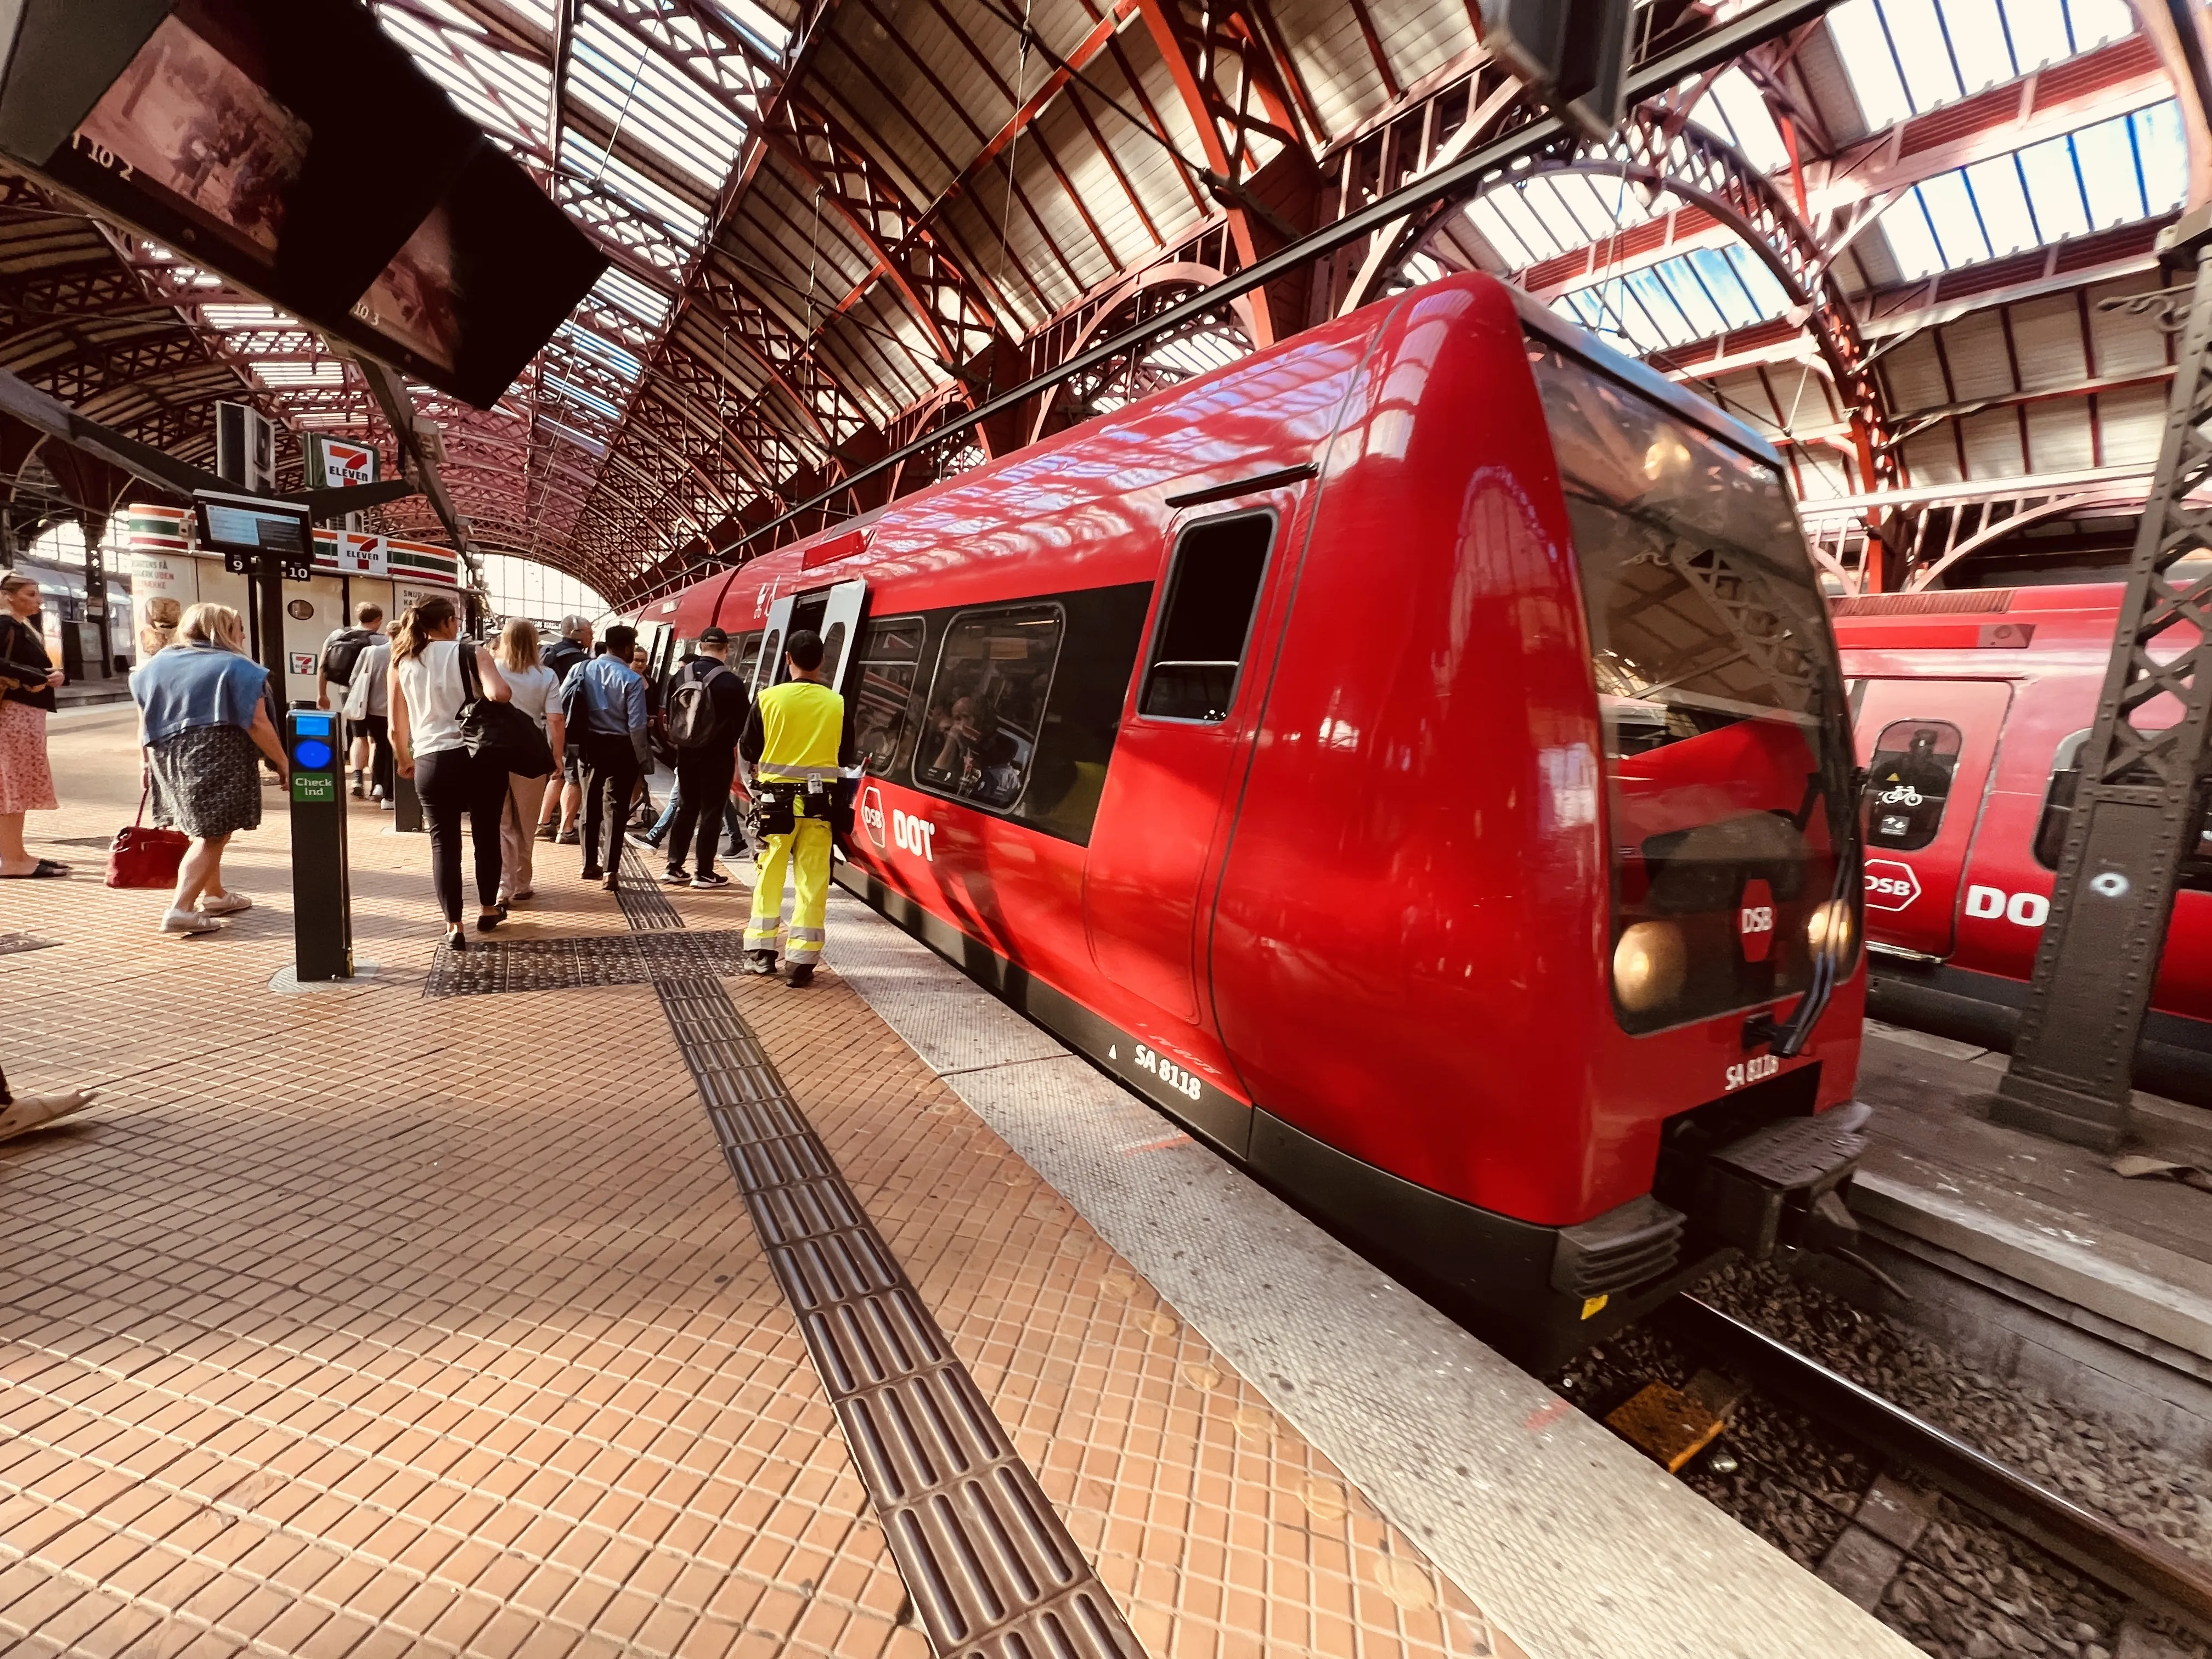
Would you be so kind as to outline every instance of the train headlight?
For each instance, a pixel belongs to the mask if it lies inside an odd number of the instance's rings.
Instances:
[[[1646,921],[1630,926],[1622,934],[1613,953],[1613,975],[1615,994],[1622,1007],[1632,1012],[1647,1012],[1669,1004],[1681,989],[1686,973],[1687,952],[1682,933],[1674,923]]]
[[[1831,952],[1838,958],[1847,955],[1852,945],[1853,917],[1848,901],[1832,900],[1816,907],[1807,919],[1807,939],[1814,953]]]

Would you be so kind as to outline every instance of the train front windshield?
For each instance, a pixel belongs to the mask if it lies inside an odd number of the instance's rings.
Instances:
[[[1620,1024],[1636,1034],[1763,1006],[1809,988],[1819,951],[1840,963],[1856,948],[1856,899],[1838,880],[1852,832],[1851,751],[1842,684],[1811,562],[1778,473],[1630,388],[1534,337],[1529,343],[1570,513],[1605,738],[1612,888],[1613,993]]]

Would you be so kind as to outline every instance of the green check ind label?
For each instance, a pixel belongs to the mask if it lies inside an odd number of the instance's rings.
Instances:
[[[296,803],[327,803],[337,800],[337,776],[327,773],[308,773],[295,771],[291,781],[291,799]]]

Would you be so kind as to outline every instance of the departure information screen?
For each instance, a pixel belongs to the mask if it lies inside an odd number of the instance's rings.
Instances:
[[[274,552],[299,561],[311,557],[309,522],[306,514],[229,503],[204,498],[198,503],[201,545],[213,551]]]

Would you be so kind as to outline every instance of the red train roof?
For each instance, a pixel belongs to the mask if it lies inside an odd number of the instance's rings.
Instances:
[[[2125,584],[2113,582],[1936,591],[1837,597],[1829,603],[1841,649],[1903,650],[1979,648],[2074,651],[2110,644]]]

